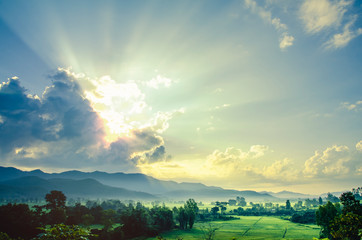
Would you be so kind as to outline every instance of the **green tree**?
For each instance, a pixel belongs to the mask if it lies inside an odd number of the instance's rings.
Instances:
[[[316,221],[317,225],[321,226],[321,230],[320,237],[326,237],[331,238],[330,230],[331,232],[330,226],[332,222],[337,215],[338,211],[336,207],[329,201],[328,201],[326,205],[324,205],[320,206],[318,210],[316,212]]]
[[[28,205],[24,204],[10,204],[10,203],[6,205],[0,206],[0,232],[6,233],[11,237],[19,237],[29,239],[36,236],[40,232],[38,228],[40,225],[39,219],[33,211],[29,209]]]
[[[197,204],[194,199],[188,199],[184,206],[188,219],[189,228],[192,229],[193,226],[196,218],[196,216],[198,213],[199,208],[198,208]]]
[[[286,200],[286,209],[288,210],[292,209],[291,208],[290,200]]]
[[[0,233],[0,240],[23,240],[22,238],[18,238],[14,239],[16,238],[11,238],[8,234],[1,232]]]
[[[339,202],[339,201],[338,197],[337,197],[330,193],[328,193],[327,196],[326,200],[331,202],[334,203]]]
[[[163,207],[155,206],[151,209],[150,208],[150,213],[152,221],[151,225],[152,225],[157,234],[163,231],[172,229],[174,226],[173,215],[172,211],[168,208],[164,206]]]
[[[362,208],[359,200],[357,200],[352,192],[347,192],[340,195],[340,200],[343,206],[342,213],[334,219],[330,226],[331,232],[330,232],[333,239],[361,239],[362,235]]]
[[[340,196],[340,200],[343,206],[342,211],[343,214],[350,213],[350,212],[358,215],[362,215],[362,208],[359,200],[356,199],[354,194],[351,192],[345,192]]]
[[[90,214],[86,214],[82,216],[82,223],[86,226],[90,226],[94,221],[94,217]]]
[[[37,240],[86,240],[91,236],[92,236],[89,231],[80,227],[75,225],[71,226],[69,226],[62,224],[57,224],[50,228],[43,228],[41,229],[45,232],[39,237],[34,239]]]
[[[188,220],[188,216],[186,211],[184,207],[180,207],[179,206],[177,219],[179,222],[180,229],[185,229],[187,228]]]
[[[319,205],[323,205],[323,200],[320,196],[318,200]]]
[[[213,214],[215,216],[219,210],[219,208],[220,207],[216,206],[212,208],[211,209],[212,216]]]
[[[52,210],[52,209],[61,208],[65,209],[66,197],[61,191],[54,190],[47,194],[46,193],[45,199],[47,203],[46,208]]]
[[[127,239],[139,236],[145,235],[149,229],[150,225],[150,216],[148,211],[149,210],[143,207],[141,208],[134,208],[132,204],[130,204],[128,208],[123,212],[122,213],[120,218],[122,225],[123,223],[122,230],[124,234]]]
[[[330,226],[332,239],[344,239],[357,240],[361,239],[362,235],[362,217],[358,215],[351,212],[347,212],[349,213],[338,215],[331,224]]]
[[[48,219],[47,223],[50,224],[55,224],[64,223],[66,220],[66,214],[65,210],[66,208],[65,204],[66,200],[66,196],[60,191],[59,191],[54,190],[47,194],[46,193],[45,199],[47,203],[46,208],[50,210],[49,214],[48,215]]]

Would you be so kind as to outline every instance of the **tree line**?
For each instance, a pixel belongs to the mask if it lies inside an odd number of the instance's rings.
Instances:
[[[156,236],[163,232],[174,228],[178,221],[180,229],[192,228],[198,211],[197,203],[193,199],[189,199],[182,207],[171,210],[165,206],[160,206],[156,205],[151,208],[145,207],[140,202],[126,204],[116,200],[109,200],[99,204],[93,201],[88,201],[85,206],[78,203],[73,206],[66,206],[66,196],[60,191],[52,191],[45,196],[46,204],[41,206],[36,205],[31,208],[26,204],[15,204],[9,203],[0,207],[0,240],[22,239],[26,240],[31,239],[35,240],[58,239],[84,239],[95,240],[100,239],[109,240],[118,239],[116,240],[128,239],[143,236]],[[90,229],[90,226],[97,224],[103,226],[101,229],[96,228]]]

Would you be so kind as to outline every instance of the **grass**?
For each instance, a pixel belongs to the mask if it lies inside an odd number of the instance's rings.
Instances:
[[[210,223],[212,227],[218,228],[215,235],[215,240],[228,239],[294,239],[313,239],[313,237],[318,237],[320,229],[318,226],[314,225],[298,224],[275,217],[259,216],[242,216],[239,220],[223,221],[214,221]],[[203,239],[203,235],[202,226],[208,228],[208,223],[195,223],[194,229],[181,231],[182,230],[175,230],[162,234],[163,237],[168,240],[176,239],[180,237],[185,240]],[[158,238],[148,238],[148,240],[153,240]]]

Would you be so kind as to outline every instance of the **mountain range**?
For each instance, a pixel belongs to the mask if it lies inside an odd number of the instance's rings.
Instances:
[[[234,199],[238,196],[243,197],[248,201],[275,201],[286,198],[306,198],[310,195],[288,192],[273,193],[269,192],[241,191],[224,189],[219,187],[207,186],[200,183],[179,183],[172,181],[159,180],[155,178],[139,173],[130,174],[124,173],[109,173],[97,171],[93,172],[72,171],[68,171],[60,173],[46,173],[40,170],[28,171],[24,171],[11,167],[0,167],[0,197],[3,198],[40,197],[44,197],[50,190],[58,190],[62,191],[69,197],[104,198],[132,199],[149,200],[155,199],[164,200],[174,200],[178,199],[183,200],[190,198],[201,200],[214,200],[225,201],[229,199]]]

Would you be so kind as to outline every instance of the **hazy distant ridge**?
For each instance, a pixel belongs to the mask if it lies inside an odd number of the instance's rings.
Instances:
[[[0,182],[0,196],[3,198],[19,198],[28,197],[35,198],[43,198],[46,194],[52,190],[58,190],[64,192],[69,197],[102,198],[134,199],[147,200],[156,199],[157,197],[148,193],[132,191],[126,189],[107,186],[93,179],[88,179],[76,180],[61,178],[48,179],[48,180],[34,176],[28,176]]]
[[[255,191],[246,191],[228,190],[218,187],[207,186],[200,183],[179,183],[172,181],[167,181],[159,180],[143,174],[109,173],[96,171],[94,172],[68,171],[60,173],[45,173],[41,170],[27,171],[23,171],[13,168],[0,167],[0,188],[4,185],[4,181],[8,185],[17,181],[24,181],[24,179],[20,180],[13,179],[28,177],[38,177],[30,180],[28,184],[33,191],[40,191],[38,187],[48,190],[55,188],[71,195],[107,197],[107,198],[120,196],[128,190],[128,197],[136,196],[134,192],[138,192],[138,194],[149,194],[142,197],[145,198],[152,198],[155,194],[162,199],[182,199],[193,198],[203,200],[225,200],[239,196],[245,197],[247,201],[268,201],[277,200],[277,198],[267,193],[259,193]],[[81,192],[86,188],[90,192]],[[111,194],[112,191],[120,194]]]

